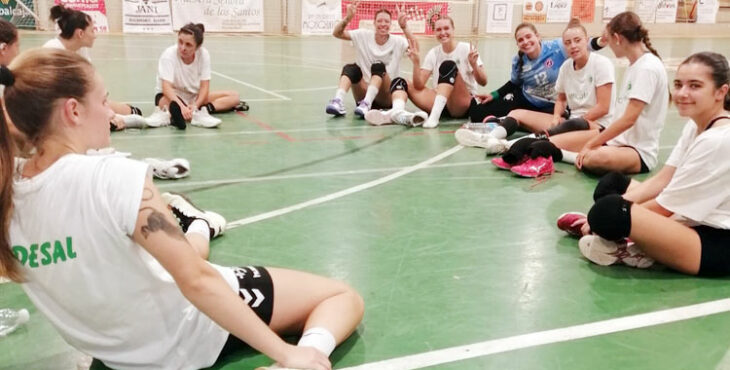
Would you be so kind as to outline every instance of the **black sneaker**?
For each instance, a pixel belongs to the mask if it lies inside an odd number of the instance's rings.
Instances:
[[[225,218],[219,214],[209,211],[204,211],[193,205],[191,201],[181,194],[165,192],[161,194],[162,199],[170,208],[175,216],[178,220],[183,232],[187,232],[190,225],[195,219],[202,219],[208,224],[210,232],[210,238],[212,239],[220,235],[224,232],[226,224]]]
[[[249,107],[247,103],[241,100],[233,109],[235,111],[248,111],[249,109]]]
[[[186,130],[186,122],[182,115],[181,108],[177,102],[171,102],[168,108],[171,117],[170,124],[181,130]]]

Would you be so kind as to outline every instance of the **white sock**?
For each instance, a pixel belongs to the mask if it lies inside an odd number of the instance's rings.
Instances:
[[[335,99],[339,99],[342,101],[344,101],[344,98],[346,93],[343,89],[339,88],[338,88],[335,95]]]
[[[428,121],[435,122],[439,122],[442,113],[447,101],[446,97],[442,95],[436,95],[433,104],[431,111],[428,118]]]
[[[366,94],[363,100],[365,102],[369,105],[371,105],[379,90],[377,87],[370,85],[367,89]]]
[[[506,130],[503,126],[499,126],[490,132],[491,136],[498,139],[504,139],[508,136]]]
[[[337,345],[334,337],[330,331],[321,327],[315,327],[306,330],[296,345],[306,347],[313,347],[329,357]]]
[[[395,111],[401,110],[405,110],[406,101],[405,100],[397,99],[392,101],[392,110]]]
[[[184,234],[188,235],[194,233],[203,236],[208,242],[210,239],[210,228],[207,222],[201,219],[196,219],[190,224],[186,233]]]
[[[576,158],[577,160],[577,155],[578,153],[570,151],[565,150],[561,150],[563,157],[562,162],[573,164],[575,164]]]

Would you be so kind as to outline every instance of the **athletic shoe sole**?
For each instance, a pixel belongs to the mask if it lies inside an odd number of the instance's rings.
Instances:
[[[475,147],[486,148],[486,140],[482,139],[482,134],[477,133],[471,130],[461,128],[456,130],[455,137],[458,143],[463,146],[470,147]]]
[[[582,255],[587,259],[596,264],[604,266],[615,264],[619,259],[615,255],[618,249],[618,248],[614,242],[606,241],[605,239],[592,235],[586,235],[579,240],[579,249]]]
[[[389,113],[376,109],[374,109],[367,112],[364,117],[367,122],[371,125],[377,126],[390,124],[392,123],[391,118]]]

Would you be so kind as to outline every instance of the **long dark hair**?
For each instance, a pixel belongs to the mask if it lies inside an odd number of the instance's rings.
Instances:
[[[642,23],[639,17],[635,12],[627,11],[619,14],[613,17],[606,26],[609,31],[624,36],[630,43],[643,42],[647,49],[656,56],[661,59],[657,51],[653,47],[649,38],[647,29],[643,27]]]
[[[94,24],[90,16],[84,12],[68,8],[62,5],[55,5],[50,10],[50,18],[57,23],[61,31],[60,36],[65,39],[68,39],[72,38],[76,29],[80,29],[85,30],[88,26]]]
[[[716,88],[720,88],[724,85],[730,85],[730,68],[728,64],[728,60],[722,55],[714,52],[701,52],[690,55],[680,64],[680,66],[691,63],[697,63],[705,65],[711,69],[711,76]],[[725,95],[723,107],[726,110],[730,110],[730,92]]]
[[[70,98],[83,99],[92,88],[94,72],[89,62],[78,54],[65,50],[46,48],[41,48],[24,52],[11,63],[10,68],[0,65],[0,84],[5,86],[3,98],[7,114],[15,126],[32,144],[38,144],[48,132],[55,106],[59,99]],[[0,113],[0,187],[2,191],[0,198],[0,276],[5,276],[16,282],[22,282],[23,278],[20,268],[12,252],[9,237],[9,229],[12,211],[12,184],[14,168],[13,147],[5,115]]]
[[[516,27],[514,35],[515,40],[517,36],[517,32],[523,28],[529,28],[538,36],[538,32],[534,24],[527,22],[523,22]],[[517,74],[518,79],[521,79],[522,68],[524,63],[523,58],[525,54],[521,51],[518,51]]]

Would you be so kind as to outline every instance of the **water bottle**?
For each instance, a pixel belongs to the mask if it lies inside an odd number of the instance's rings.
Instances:
[[[478,132],[484,134],[488,134],[495,129],[498,125],[496,122],[492,121],[488,122],[471,122],[467,123],[466,128],[470,130]]]
[[[29,320],[29,312],[25,309],[16,310],[10,309],[0,309],[0,337],[6,336],[15,330],[19,326],[25,323]]]

